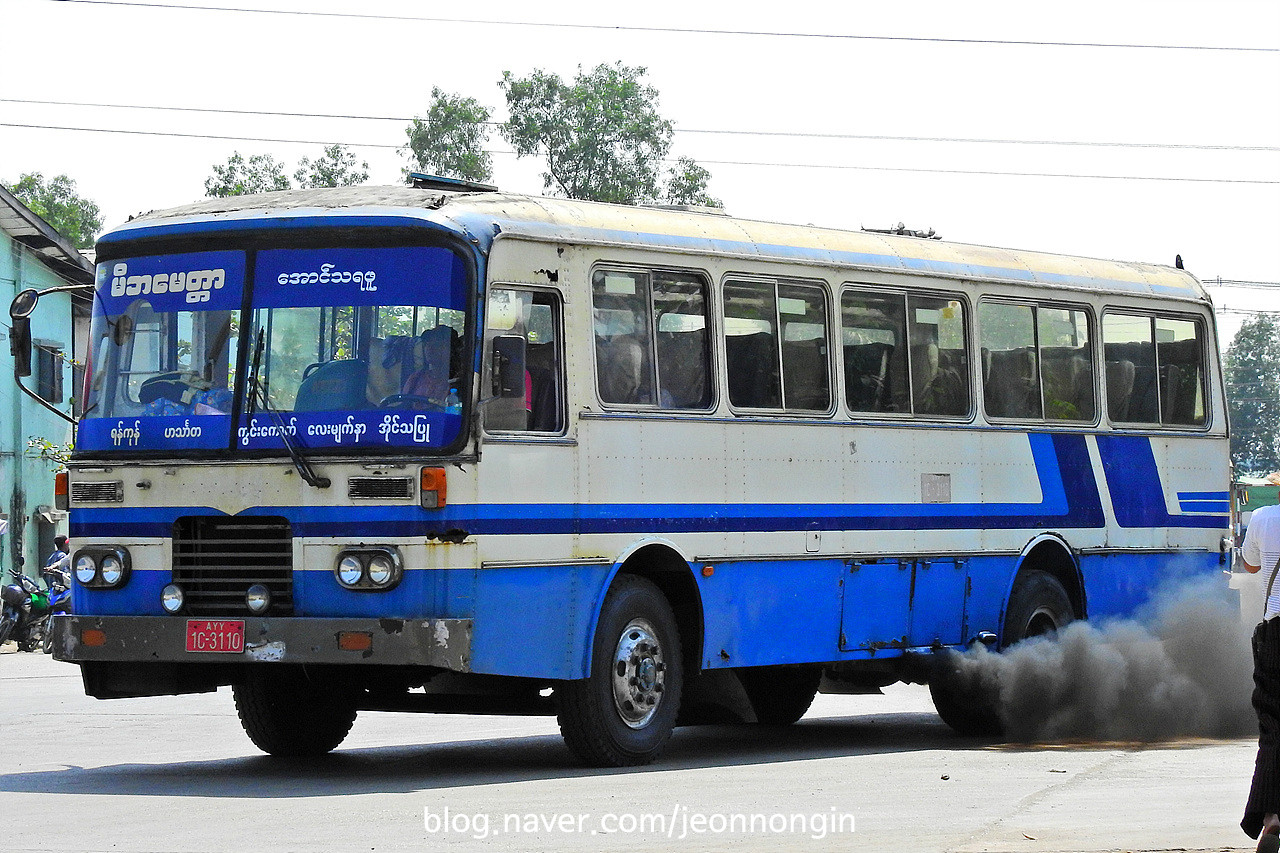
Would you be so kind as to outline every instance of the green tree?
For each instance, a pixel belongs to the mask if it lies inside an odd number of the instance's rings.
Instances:
[[[510,117],[501,130],[503,137],[514,147],[518,156],[542,155],[549,170],[543,174],[544,188],[571,198],[630,204],[663,197],[658,185],[661,160],[667,155],[674,126],[657,112],[658,90],[644,84],[645,68],[601,64],[588,73],[580,70],[571,85],[563,82],[557,75],[540,70],[520,79],[505,71],[500,86],[505,94]]]
[[[24,173],[17,182],[5,185],[21,202],[44,220],[77,248],[87,248],[93,246],[96,235],[102,228],[102,217],[97,204],[80,196],[76,190],[76,182],[63,173],[47,181],[40,172]]]
[[[225,165],[213,165],[214,174],[205,181],[206,195],[212,197],[226,197],[290,189],[289,177],[284,172],[284,165],[267,154],[252,155],[246,160],[238,151],[229,157]]]
[[[475,99],[447,93],[433,86],[430,104],[425,117],[415,118],[405,131],[409,141],[401,151],[411,162],[406,171],[419,171],[442,176],[481,182],[492,181],[492,157],[484,148],[489,134],[487,123],[492,113]]]
[[[369,178],[367,162],[361,160],[357,167],[357,156],[340,143],[324,147],[322,156],[313,161],[303,156],[294,175],[294,180],[300,188],[315,188],[349,186],[365,183]]]
[[[680,205],[695,205],[711,207],[723,207],[722,202],[708,194],[707,187],[710,177],[710,172],[698,164],[691,158],[683,156],[677,159],[676,167],[669,168],[664,200],[667,204]]]
[[[1277,440],[1280,436],[1280,322],[1272,315],[1260,314],[1243,324],[1227,350],[1225,361],[1228,409],[1231,426],[1231,452],[1233,463],[1239,473],[1259,474],[1280,469],[1280,453],[1277,449]]]

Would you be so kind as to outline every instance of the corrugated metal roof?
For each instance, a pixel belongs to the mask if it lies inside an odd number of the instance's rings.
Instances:
[[[0,228],[13,239],[26,247],[59,276],[72,283],[92,285],[94,279],[94,266],[88,259],[84,258],[76,248],[43,219],[33,212],[4,187],[0,185]]]
[[[176,221],[216,223],[246,218],[289,219],[310,215],[367,215],[401,211],[404,215],[457,224],[473,235],[523,236],[571,243],[627,245],[642,236],[647,245],[684,253],[711,252],[724,256],[765,259],[954,278],[1015,283],[1034,283],[1061,288],[1129,292],[1208,302],[1206,292],[1192,275],[1171,267],[947,242],[936,240],[741,219],[723,215],[499,193],[448,193],[393,186],[299,190],[211,200],[148,214],[127,224],[115,238],[127,240],[127,232]]]

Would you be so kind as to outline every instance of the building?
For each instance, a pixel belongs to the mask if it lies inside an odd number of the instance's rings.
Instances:
[[[80,371],[74,367],[86,339],[94,273],[94,265],[54,229],[0,185],[0,309],[0,426],[0,571],[6,576],[12,567],[19,566],[34,577],[53,548],[53,536],[66,530],[65,513],[54,508],[54,465],[28,452],[28,441],[37,436],[58,445],[73,441],[73,426],[21,391],[15,380],[8,306],[16,293],[78,283],[85,286],[83,293],[55,293],[42,298],[32,318],[32,375],[22,383],[52,402],[61,411],[72,414],[79,391]]]

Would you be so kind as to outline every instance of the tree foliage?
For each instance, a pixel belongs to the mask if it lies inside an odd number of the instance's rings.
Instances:
[[[492,181],[492,157],[484,147],[488,140],[487,124],[491,111],[474,99],[444,92],[433,86],[430,104],[425,117],[415,118],[406,130],[408,143],[401,151],[410,161],[409,171],[421,171],[431,174],[481,182]]]
[[[680,205],[695,205],[711,207],[723,207],[722,202],[708,194],[707,187],[710,177],[710,172],[690,158],[682,155],[677,161],[676,165],[669,170],[664,199],[667,204]]]
[[[290,181],[284,170],[284,165],[268,154],[251,155],[248,159],[236,151],[228,159],[226,165],[213,165],[213,174],[205,182],[206,195],[212,197],[226,197],[290,189]]]
[[[47,181],[40,172],[24,173],[17,182],[5,185],[22,203],[39,216],[77,248],[87,248],[93,246],[96,235],[102,228],[102,218],[98,205],[78,194],[75,181],[63,173]]]
[[[1280,324],[1273,315],[1260,314],[1243,324],[1227,350],[1225,361],[1228,407],[1232,433],[1231,452],[1233,463],[1239,473],[1260,474],[1280,469],[1280,453],[1277,449],[1277,441],[1280,437]]]
[[[369,177],[367,162],[361,160],[357,166],[357,156],[341,144],[333,144],[323,148],[323,155],[312,161],[305,157],[300,160],[293,177],[299,188],[317,188],[359,185],[365,183]]]
[[[657,111],[658,91],[642,82],[646,69],[619,64],[601,64],[589,72],[579,71],[572,84],[567,84],[556,75],[539,69],[520,79],[505,71],[500,86],[505,94],[510,117],[502,128],[502,135],[515,149],[518,156],[542,155],[549,169],[543,173],[544,188],[571,198],[631,204],[665,197],[659,186],[660,163],[669,151],[674,126]]]

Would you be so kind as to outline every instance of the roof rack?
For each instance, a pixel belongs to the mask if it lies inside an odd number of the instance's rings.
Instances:
[[[498,192],[498,186],[462,179],[433,175],[417,172],[410,172],[408,176],[412,187],[418,189],[471,192]]]

